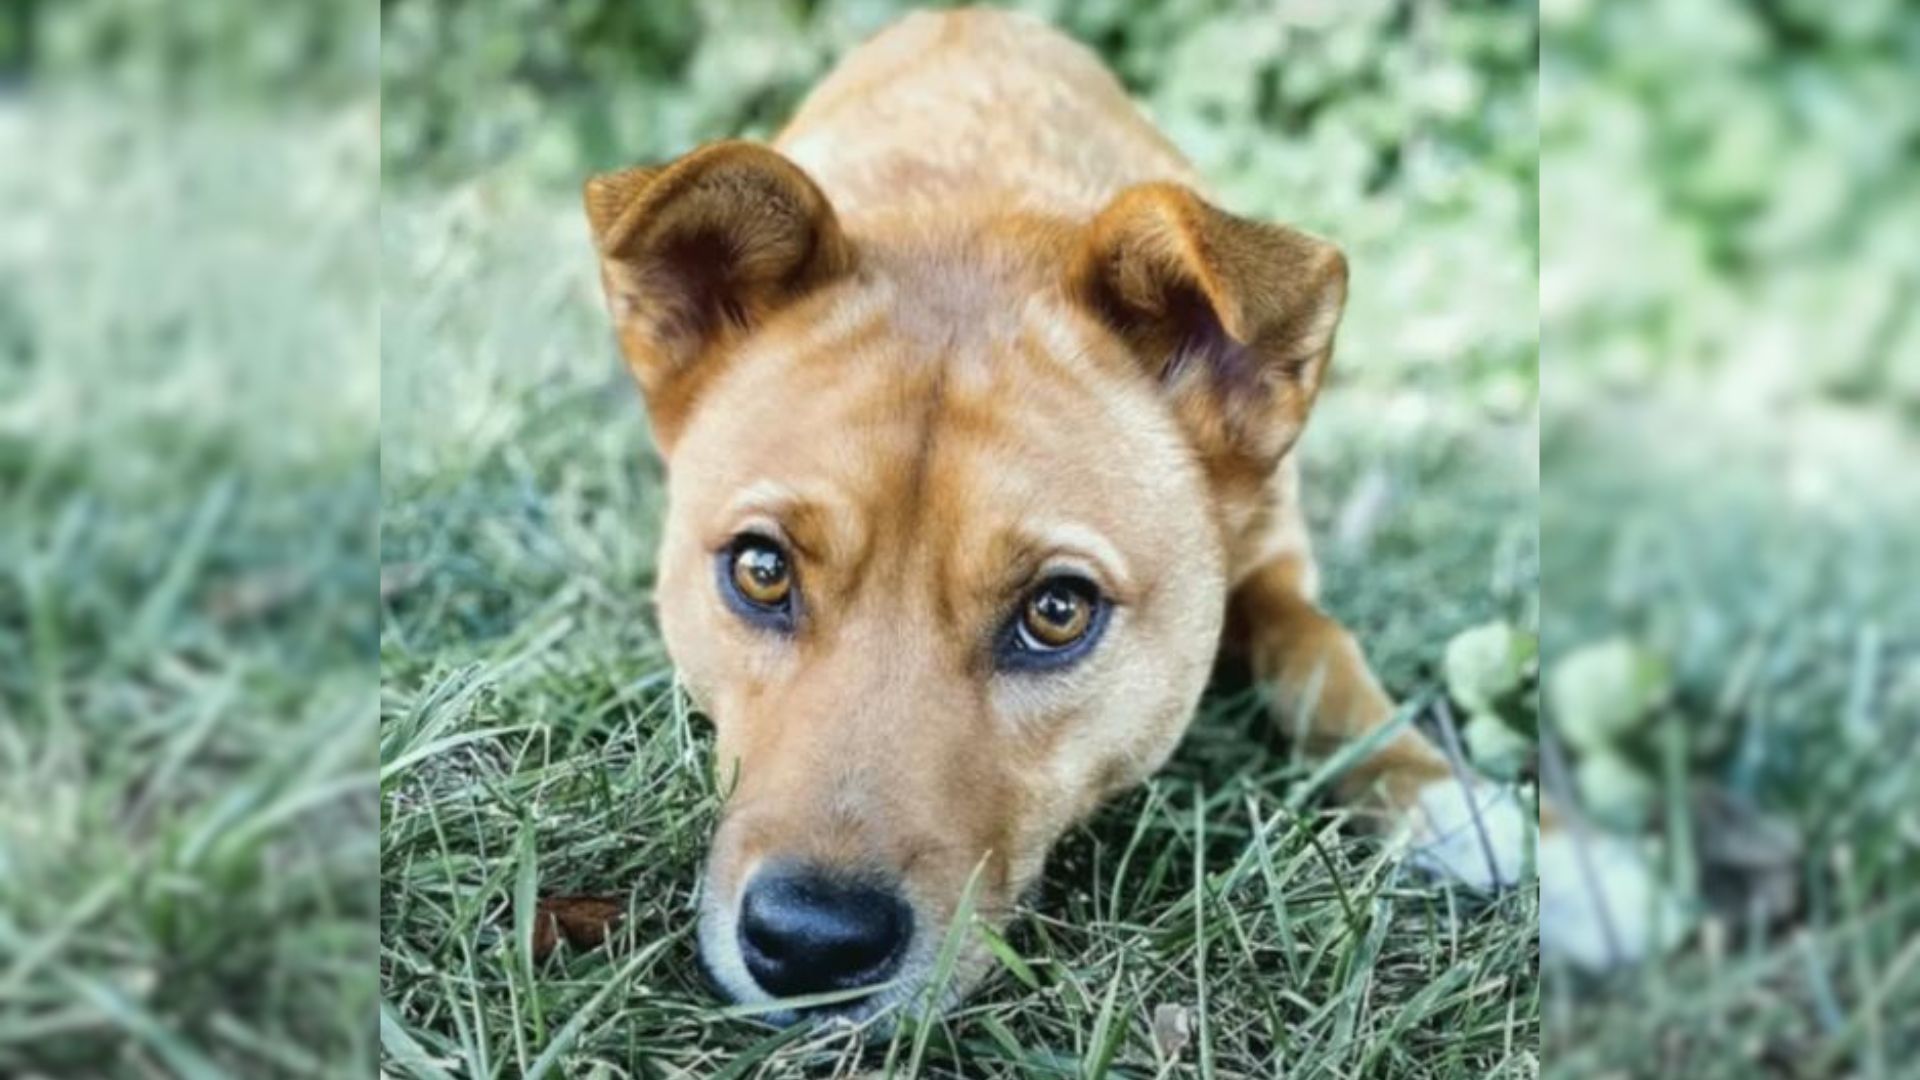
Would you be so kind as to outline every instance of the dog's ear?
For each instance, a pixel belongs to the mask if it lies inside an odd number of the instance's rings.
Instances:
[[[1288,228],[1249,221],[1221,211],[1179,184],[1155,183],[1128,188],[1093,219],[1068,269],[1069,293],[1124,339],[1169,397],[1188,436],[1211,472],[1267,475],[1296,440],[1326,371],[1345,297],[1347,273],[1343,255],[1331,244]]]
[[[700,362],[740,332],[752,328],[773,311],[852,269],[853,254],[822,191],[795,165],[769,148],[739,140],[712,143],[664,167],[630,169],[592,177],[584,187],[585,209],[599,257],[606,298],[627,363],[644,390],[661,445],[670,443],[694,394],[714,365]]]

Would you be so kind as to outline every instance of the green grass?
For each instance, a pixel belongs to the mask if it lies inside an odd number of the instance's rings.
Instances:
[[[1920,557],[1920,408],[1920,265],[1911,246],[1884,243],[1920,223],[1920,174],[1910,150],[1914,119],[1887,106],[1917,93],[1910,49],[1920,18],[1912,4],[1551,4],[1541,54],[1543,653],[1549,663],[1580,644],[1624,634],[1672,666],[1675,690],[1636,748],[1663,791],[1655,826],[1680,889],[1703,892],[1704,930],[1666,960],[1600,988],[1549,981],[1545,1058],[1554,1076],[1913,1076],[1920,1033],[1920,593],[1912,585]],[[1743,870],[1724,857],[1728,839],[1769,818],[1791,826],[1800,841]],[[1749,808],[1734,827],[1700,828],[1699,795],[1725,792]]]
[[[374,711],[373,518],[378,503],[373,366],[376,176],[371,109],[313,110],[277,115],[166,113],[97,96],[0,99],[0,302],[0,1074],[19,1076],[363,1076],[374,1059],[375,778],[367,737]]]
[[[1668,395],[1558,418],[1543,468],[1544,619],[1548,656],[1604,635],[1627,633],[1668,659],[1675,670],[1675,697],[1652,724],[1650,744],[1672,746],[1678,768],[1666,782],[1660,819],[1666,857],[1682,890],[1700,890],[1707,928],[1673,955],[1600,989],[1550,979],[1546,1057],[1553,1076],[1670,1074],[1705,1077],[1780,1075],[1908,1076],[1920,1041],[1920,863],[1914,856],[1920,787],[1920,602],[1910,582],[1920,559],[1920,485],[1888,463],[1912,457],[1917,439],[1886,411],[1801,402],[1760,419],[1718,403],[1712,394]],[[1706,788],[1726,792],[1797,831],[1799,846],[1746,869],[1709,855],[1723,837],[1689,818]],[[1787,911],[1762,912],[1752,898],[1783,883],[1797,898]]]
[[[388,1065],[422,1075],[590,1074],[596,1065],[649,1075],[807,1075],[835,1063],[901,1067],[918,1054],[925,1076],[1189,1075],[1531,1076],[1537,1068],[1538,1008],[1532,896],[1479,905],[1403,875],[1305,784],[1313,768],[1273,740],[1255,691],[1227,686],[1209,700],[1172,766],[1069,837],[1007,935],[1003,968],[954,1015],[872,1046],[841,1032],[780,1032],[721,1009],[695,968],[693,887],[718,801],[707,770],[707,726],[676,695],[648,595],[662,490],[637,397],[610,347],[575,206],[503,183],[387,203],[383,489],[383,1039]],[[1495,614],[1530,621],[1537,591],[1530,427],[1487,423],[1480,409],[1336,387],[1308,440],[1332,606],[1356,625],[1399,692],[1434,693],[1432,668],[1449,633]],[[613,946],[528,967],[515,898],[537,893],[622,895],[629,918]],[[1151,1034],[1156,1010],[1184,1010],[1193,1018],[1189,1044],[1163,1057]]]

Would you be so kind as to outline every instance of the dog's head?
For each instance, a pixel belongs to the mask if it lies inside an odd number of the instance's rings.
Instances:
[[[705,871],[701,956],[724,993],[748,1003],[884,983],[887,987],[838,1011],[863,1016],[920,990],[970,881],[977,911],[997,922],[1038,875],[1051,843],[1108,795],[1139,782],[1171,753],[1204,686],[1222,624],[1231,543],[1248,532],[1262,486],[1299,431],[1325,370],[1344,294],[1344,261],[1332,247],[1291,230],[1238,220],[1172,184],[1131,188],[1089,222],[1012,215],[984,224],[873,220],[845,230],[820,189],[797,167],[767,147],[721,142],[660,169],[631,170],[590,180],[586,197],[609,307],[669,465],[670,497],[657,586],[662,626],[685,685],[716,726],[717,777],[728,798]],[[984,965],[970,946],[948,991],[955,998]]]

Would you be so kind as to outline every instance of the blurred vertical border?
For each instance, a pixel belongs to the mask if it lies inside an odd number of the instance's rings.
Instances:
[[[185,1076],[367,1075],[375,1057],[377,876],[375,762],[378,433],[378,9],[368,0],[272,5],[226,0],[173,4],[117,0],[15,0],[0,11],[0,788],[0,1075]]]
[[[1920,7],[1895,0],[1825,3],[1814,0],[1545,0],[1541,64],[1542,622],[1549,728],[1568,752],[1567,785],[1593,829],[1632,839],[1664,877],[1678,917],[1651,931],[1639,905],[1615,905],[1617,929],[1650,941],[1648,962],[1594,980],[1549,972],[1547,1070],[1553,1076],[1913,1077],[1920,1045],[1920,549],[1920,149]]]

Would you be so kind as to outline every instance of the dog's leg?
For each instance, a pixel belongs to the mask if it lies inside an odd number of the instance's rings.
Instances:
[[[1543,951],[1578,967],[1597,970],[1632,962],[1670,946],[1687,927],[1686,907],[1657,876],[1645,855],[1632,840],[1570,829],[1545,805],[1538,828],[1512,789],[1474,777],[1463,764],[1458,770],[1432,742],[1413,727],[1404,727],[1354,764],[1339,781],[1339,794],[1408,846],[1414,866],[1482,891],[1520,880],[1536,837]],[[1353,636],[1307,598],[1313,571],[1304,554],[1286,554],[1258,567],[1232,594],[1229,624],[1236,646],[1245,650],[1257,676],[1270,685],[1281,724],[1314,754],[1329,755],[1393,722],[1395,707],[1369,669]]]
[[[1396,707],[1375,678],[1352,634],[1307,598],[1312,569],[1304,554],[1290,553],[1274,557],[1245,576],[1231,595],[1229,625],[1257,675],[1271,690],[1281,728],[1316,756],[1326,757],[1357,741],[1382,737],[1379,730],[1393,721]],[[1513,792],[1456,770],[1440,750],[1416,728],[1406,725],[1352,764],[1337,783],[1340,796],[1385,830],[1409,843],[1411,860],[1420,867],[1483,890],[1509,884],[1519,879],[1535,827]]]

